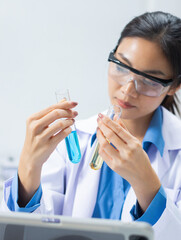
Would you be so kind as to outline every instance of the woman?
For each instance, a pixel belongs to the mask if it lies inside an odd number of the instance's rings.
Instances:
[[[109,93],[111,103],[121,106],[122,110],[121,120],[115,121],[100,113],[97,117],[76,123],[80,143],[82,158],[79,164],[72,164],[68,159],[66,148],[63,140],[71,131],[71,126],[77,113],[74,108],[78,103],[65,101],[54,105],[38,113],[34,114],[28,119],[26,137],[19,164],[18,173],[13,179],[8,180],[5,184],[5,193],[2,208],[6,211],[21,211],[43,213],[60,214],[81,217],[92,217],[118,219],[125,221],[145,221],[153,225],[157,239],[170,239],[175,232],[179,233],[181,226],[181,139],[181,123],[173,114],[177,108],[176,93],[181,85],[181,20],[169,14],[161,12],[154,12],[144,14],[133,19],[124,29],[116,47],[110,54],[109,59],[108,83]],[[93,171],[89,165],[94,148],[96,135],[100,146],[99,153],[104,161],[101,171]],[[110,145],[107,139],[115,146]],[[56,119],[61,119],[53,124]]]

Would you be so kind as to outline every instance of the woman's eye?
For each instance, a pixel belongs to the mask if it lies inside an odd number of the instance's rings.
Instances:
[[[157,87],[159,84],[151,80],[144,78],[142,78],[142,82],[145,86],[146,85],[153,87]]]
[[[120,73],[127,74],[129,73],[129,69],[128,71],[127,69],[122,67],[118,65],[116,65],[116,71]]]

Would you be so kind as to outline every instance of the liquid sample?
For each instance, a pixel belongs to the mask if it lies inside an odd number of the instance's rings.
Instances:
[[[95,170],[98,170],[102,167],[103,161],[102,157],[99,155],[99,144],[97,141],[95,148],[90,164],[90,167]]]
[[[67,150],[69,158],[72,163],[79,163],[81,159],[81,154],[78,138],[77,133],[75,130],[71,132],[65,139]]]

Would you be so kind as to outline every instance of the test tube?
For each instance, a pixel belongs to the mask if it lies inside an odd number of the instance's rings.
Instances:
[[[81,159],[81,154],[80,147],[77,134],[75,123],[71,126],[72,130],[72,131],[65,139],[66,146],[69,159],[72,163],[79,163]],[[64,99],[68,101],[70,101],[70,100],[69,90],[68,89],[63,92],[60,91],[56,91],[55,93],[57,101],[58,102]]]
[[[96,143],[94,151],[91,159],[90,166],[93,170],[98,170],[102,167],[103,161],[102,157],[99,154],[99,144],[96,138]],[[121,107],[117,105],[111,105],[108,110],[107,114],[106,115],[110,117],[110,118],[115,120],[115,121],[119,119],[121,115]],[[109,143],[110,144],[114,147],[114,146],[107,138],[107,140]]]
[[[96,139],[96,144],[95,149],[93,153],[92,158],[90,163],[90,167],[94,170],[98,170],[102,167],[103,161],[102,157],[99,155],[99,144],[97,140]]]

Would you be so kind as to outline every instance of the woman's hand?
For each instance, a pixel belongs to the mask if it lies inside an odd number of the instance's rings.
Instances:
[[[100,155],[111,169],[127,180],[132,186],[134,190],[138,200],[139,204],[143,211],[145,211],[151,202],[158,191],[161,185],[159,180],[157,176],[150,163],[150,161],[146,153],[143,149],[140,141],[129,133],[129,132],[120,120],[116,121],[111,120],[109,117],[99,114],[98,122],[98,126],[97,137],[100,145],[99,152]],[[116,149],[108,143],[111,142],[116,148]]]
[[[43,110],[30,116],[27,121],[26,136],[23,149],[21,154],[18,171],[19,181],[19,205],[24,206],[30,199],[39,186],[40,184],[41,171],[43,163],[47,160],[50,155],[54,150],[58,144],[62,140],[71,133],[71,126],[74,122],[74,118],[79,114],[77,112],[72,110],[77,104],[76,102],[69,102],[64,100]]]

